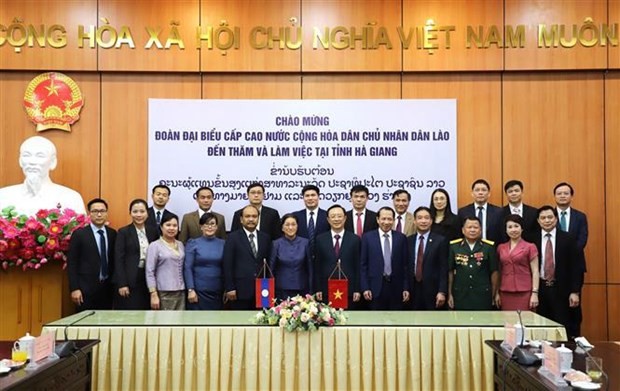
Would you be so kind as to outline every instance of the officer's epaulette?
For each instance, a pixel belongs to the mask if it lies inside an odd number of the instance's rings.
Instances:
[[[481,241],[492,246],[494,246],[494,242],[486,239],[481,239]]]
[[[451,241],[450,240],[450,244],[454,244],[462,242],[465,239],[461,238],[458,238],[460,239],[455,239]]]

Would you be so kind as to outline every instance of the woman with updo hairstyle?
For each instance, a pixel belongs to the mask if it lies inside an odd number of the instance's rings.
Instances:
[[[500,288],[494,300],[497,307],[503,310],[535,310],[539,303],[538,297],[539,279],[539,261],[537,249],[535,245],[526,241],[522,238],[523,228],[523,220],[519,215],[513,214],[505,217],[505,229],[509,238],[508,242],[500,244],[497,249],[500,272]]]
[[[132,222],[128,225],[118,230],[114,252],[114,270],[113,281],[117,288],[115,298],[115,309],[124,310],[150,310],[150,299],[146,282],[145,269],[147,249],[150,243],[158,239],[159,233],[157,227],[145,223],[148,217],[148,206],[146,201],[142,199],[135,199],[129,203],[129,211]]]
[[[199,220],[202,236],[188,241],[185,248],[185,259],[184,274],[187,291],[187,310],[221,310],[223,302],[223,271],[222,266],[223,252],[225,240],[215,236],[218,228],[218,217],[212,213],[204,213]]]
[[[275,294],[277,299],[285,299],[299,294],[304,295],[310,292],[312,285],[312,265],[308,239],[301,237],[297,235],[298,225],[298,221],[296,216],[290,213],[283,216],[281,220],[281,229],[284,235],[273,242],[272,250],[269,261],[269,265],[273,273],[275,280]]]
[[[433,190],[431,197],[430,204],[431,215],[433,219],[431,230],[445,237],[449,241],[462,237],[461,230],[461,224],[457,215],[454,214],[451,208],[450,196],[446,190],[441,188]]]

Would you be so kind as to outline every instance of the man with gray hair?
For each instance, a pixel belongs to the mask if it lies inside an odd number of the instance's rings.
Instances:
[[[34,136],[25,140],[20,147],[19,164],[22,169],[25,179],[23,183],[6,187],[0,189],[0,209],[9,206],[14,206],[17,212],[32,216],[40,209],[67,208],[72,209],[78,213],[85,213],[84,202],[79,193],[67,187],[53,183],[49,175],[50,171],[55,169],[57,165],[57,155],[55,145],[49,140],[40,136]]]

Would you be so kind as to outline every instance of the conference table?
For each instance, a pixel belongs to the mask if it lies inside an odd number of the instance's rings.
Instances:
[[[50,391],[55,390],[63,391],[76,390],[86,391],[91,389],[92,349],[100,341],[94,340],[80,340],[75,342],[78,349],[75,353],[66,357],[53,359],[46,358],[38,362],[36,368],[29,368],[25,366],[7,373],[0,375],[0,390],[4,391],[21,390],[35,391],[42,390]],[[0,358],[10,358],[14,341],[0,341]]]
[[[572,389],[567,385],[557,385],[546,377],[539,373],[540,364],[532,366],[526,366],[520,365],[511,359],[511,353],[501,346],[502,341],[497,340],[484,342],[494,351],[494,378],[498,390],[515,391],[563,391]],[[603,360],[603,369],[609,377],[601,380],[601,390],[620,390],[620,346],[620,342],[606,341],[594,342],[594,347],[587,352],[592,356],[599,357]],[[558,341],[551,344],[556,348],[563,344],[573,352],[573,360],[571,368],[586,372],[585,360],[587,356],[584,350],[577,348],[575,342]],[[531,353],[540,352],[540,349],[526,347]]]
[[[46,324],[44,330],[55,331],[58,339],[63,339],[66,332],[70,339],[98,339],[102,342],[94,350],[92,378],[93,389],[102,390],[278,390],[493,390],[493,352],[483,341],[504,338],[504,325],[518,321],[516,313],[496,311],[379,312],[348,311],[347,325],[319,329],[313,332],[289,332],[276,326],[262,326],[251,324],[256,311],[95,311],[94,314],[83,312]],[[531,312],[523,312],[527,339],[565,340],[567,335],[563,326]]]

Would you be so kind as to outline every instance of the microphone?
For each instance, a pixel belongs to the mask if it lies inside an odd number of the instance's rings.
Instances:
[[[603,370],[596,360],[590,360],[595,364],[595,365],[598,370],[600,371],[602,376],[605,380],[606,387],[604,388],[607,390],[609,386],[609,381],[608,376]],[[592,355],[589,352],[589,348],[585,346],[582,342],[575,340],[576,345],[583,350],[587,357],[591,358],[592,359]]]
[[[95,314],[95,311],[91,311],[65,326],[64,333],[65,341],[56,345],[55,350],[56,355],[61,358],[65,357],[73,353],[78,349],[75,343],[75,341],[69,340],[68,335],[68,328],[76,324],[86,318],[91,316]]]
[[[521,316],[521,310],[517,310],[517,312],[521,329],[521,340],[518,346],[513,349],[512,355],[512,359],[516,361],[519,365],[530,366],[537,364],[540,360],[536,355],[530,352],[525,348],[523,348],[524,342],[525,329],[523,323]]]

